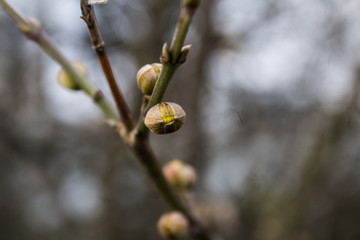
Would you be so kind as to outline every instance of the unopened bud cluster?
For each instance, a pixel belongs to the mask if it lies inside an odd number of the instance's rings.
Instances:
[[[179,212],[174,211],[176,212],[173,212],[162,215],[158,222],[157,226],[159,231],[160,235],[166,239],[172,240],[176,240],[186,236],[186,235],[188,231],[188,223],[185,217]]]
[[[180,160],[175,159],[166,164],[163,168],[163,173],[170,185],[179,190],[185,190],[189,188],[195,183],[196,179],[196,173],[193,167],[180,161]]]

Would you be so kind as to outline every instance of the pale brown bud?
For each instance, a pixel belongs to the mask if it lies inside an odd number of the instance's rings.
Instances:
[[[34,29],[40,29],[41,27],[40,23],[36,18],[30,17],[28,21],[30,26]]]
[[[178,159],[174,159],[164,166],[162,170],[165,177],[169,183],[170,185],[179,190],[185,190],[189,188],[195,183],[196,179],[196,173],[192,166],[185,164],[179,160]]]
[[[156,82],[160,74],[162,68],[162,64],[156,63],[152,63],[154,64],[148,64],[144,66],[138,71],[137,76],[137,83],[140,90],[146,95],[151,95],[154,88]]]
[[[184,111],[180,105],[174,103],[166,102],[162,102],[152,107],[147,113],[145,119],[145,124],[151,132],[158,134],[165,134],[174,132],[181,128],[185,119],[186,115]]]
[[[66,72],[64,69],[61,69],[58,75],[57,79],[59,84],[64,87],[68,89],[75,90],[80,90],[80,88],[70,77]],[[84,64],[80,62],[73,62],[72,64],[77,71],[85,78],[87,78],[87,70]]]
[[[30,17],[28,21],[29,22],[23,23],[19,23],[18,26],[17,26],[20,31],[26,34],[28,34],[32,32],[39,31],[41,27],[41,26],[38,20],[32,17]]]
[[[158,230],[161,236],[162,236],[166,239],[170,239],[172,240],[179,239],[183,237],[187,234],[188,230],[188,223],[186,218],[179,212],[173,212],[162,215],[157,224]]]

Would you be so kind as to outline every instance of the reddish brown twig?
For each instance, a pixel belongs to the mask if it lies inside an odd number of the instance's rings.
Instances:
[[[97,55],[103,71],[111,90],[113,96],[116,103],[117,108],[126,127],[128,131],[132,130],[134,124],[131,113],[123,96],[119,88],[114,75],[112,69],[107,53],[106,53],[104,41],[103,41],[97,24],[96,17],[94,11],[93,6],[87,4],[87,0],[81,0],[82,19],[84,20],[87,25],[89,31],[92,44],[93,48]]]

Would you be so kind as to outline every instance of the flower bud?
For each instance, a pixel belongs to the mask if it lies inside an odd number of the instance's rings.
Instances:
[[[165,134],[174,132],[181,128],[185,119],[186,114],[180,105],[174,103],[166,102],[162,102],[152,107],[147,113],[145,119],[145,125],[149,128],[151,132],[158,134]]]
[[[58,75],[57,79],[59,84],[64,87],[68,89],[75,90],[80,90],[80,88],[70,77],[66,72],[64,69],[61,69]],[[80,62],[73,62],[72,64],[77,71],[85,78],[87,77],[87,70],[84,64]]]
[[[163,65],[158,63],[154,63],[152,64],[148,64],[144,66],[138,71],[137,76],[137,83],[140,90],[146,95],[151,95],[154,88],[156,82],[160,74],[162,66]]]
[[[159,233],[166,239],[173,239],[171,240],[179,239],[187,234],[188,228],[188,223],[186,218],[179,212],[170,212],[172,213],[163,214],[159,220],[157,225]]]
[[[163,173],[170,185],[179,190],[185,190],[189,188],[195,183],[196,179],[196,173],[192,166],[185,164],[179,160],[175,159],[174,159],[163,167]]]

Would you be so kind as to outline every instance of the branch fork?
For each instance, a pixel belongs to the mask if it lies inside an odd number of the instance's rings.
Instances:
[[[182,213],[187,219],[190,225],[190,233],[193,238],[200,240],[212,240],[207,230],[188,207],[181,199],[181,198],[168,183],[163,174],[158,160],[155,155],[150,145],[148,136],[149,130],[145,127],[143,117],[150,108],[161,101],[165,91],[170,81],[178,66],[185,62],[190,46],[183,47],[184,41],[193,15],[197,6],[190,11],[187,4],[201,1],[188,0],[184,0],[182,9],[170,49],[165,43],[161,57],[163,67],[150,99],[144,98],[141,116],[136,127],[132,118],[132,115],[122,94],[117,84],[105,49],[105,45],[102,39],[98,28],[94,11],[92,5],[89,5],[87,0],[81,0],[81,9],[83,14],[82,18],[88,26],[92,44],[112,92],[121,120],[119,118],[100,90],[93,87],[72,65],[59,51],[55,46],[37,21],[31,19],[27,20],[18,13],[13,7],[8,4],[6,0],[0,0],[0,4],[3,8],[16,22],[20,31],[27,37],[34,42],[41,48],[55,61],[60,64],[69,76],[86,94],[90,96],[103,112],[106,118],[106,124],[114,129],[129,146],[145,168],[161,194],[170,206],[174,209]]]

